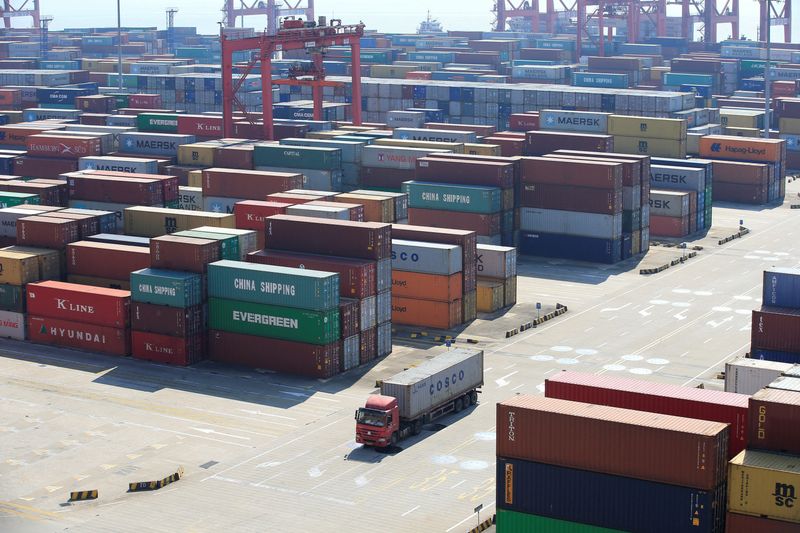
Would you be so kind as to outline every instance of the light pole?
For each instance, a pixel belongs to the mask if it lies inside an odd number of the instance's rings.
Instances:
[[[770,74],[771,46],[771,25],[770,0],[763,0],[766,4],[766,60],[764,72],[765,86],[765,100],[764,133],[764,138],[769,138],[770,134],[771,86]]]
[[[123,89],[123,84],[122,59],[121,24],[121,13],[120,4],[121,0],[117,0],[117,20],[118,52],[118,87],[121,92]]]

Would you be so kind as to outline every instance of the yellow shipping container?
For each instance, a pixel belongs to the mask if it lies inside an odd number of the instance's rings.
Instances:
[[[672,119],[614,115],[608,117],[608,133],[612,135],[621,135],[619,136],[653,139],[686,140],[687,132],[687,122],[682,119]]]
[[[784,118],[779,118],[779,132],[785,134],[789,134],[800,135],[800,118]]]
[[[662,81],[664,73],[669,72],[672,70],[668,67],[651,67],[649,70],[650,75],[649,77],[650,81]]]
[[[39,267],[39,280],[58,280],[62,277],[61,273],[66,271],[66,258],[65,253],[57,250],[22,246],[15,245],[1,249],[5,251],[17,253],[34,255],[37,259]]]
[[[364,206],[364,222],[371,222],[390,223],[394,221],[394,199],[389,197],[372,196],[363,194],[343,193],[334,197],[334,201],[341,203],[349,203],[360,204]]]
[[[660,157],[685,158],[687,151],[687,145],[686,140],[675,140],[651,138],[631,137],[614,135],[614,153],[645,155]]]
[[[130,290],[130,280],[118,280],[103,278],[75,275],[71,274],[67,276],[67,281],[70,283],[106,288],[122,290]]]
[[[686,147],[687,155],[699,155],[699,148],[700,138],[704,135],[700,134],[689,133],[687,136],[687,142]]]
[[[758,110],[739,108],[720,108],[720,122],[723,127],[738,128],[760,128],[763,124],[764,114],[764,110]]]
[[[351,132],[344,130],[328,130],[324,131],[311,131],[307,133],[305,137],[309,139],[331,139],[339,136],[346,135]]]
[[[723,133],[725,135],[743,137],[751,137],[758,138],[762,137],[761,130],[756,128],[734,127],[725,127]]]
[[[504,303],[504,283],[493,280],[479,279],[477,286],[477,308],[478,312],[489,313],[495,312],[503,307]]]
[[[178,146],[177,160],[179,165],[213,167],[215,150],[218,145],[211,143],[194,143],[192,144],[186,144]]]
[[[729,464],[728,491],[728,511],[747,514],[800,523],[800,457],[750,450],[745,450],[732,459]]]
[[[155,237],[179,231],[188,230],[202,226],[210,226],[224,228],[235,228],[235,218],[233,214],[217,213],[202,211],[189,211],[177,209],[140,206],[126,208],[124,212],[124,228],[126,234],[147,237]]]
[[[22,285],[40,280],[39,260],[35,255],[31,254],[12,252],[5,250],[0,250],[0,283],[16,285]]]
[[[202,170],[193,170],[188,173],[188,187],[198,187],[202,188]]]
[[[488,144],[464,143],[465,154],[487,156],[501,156],[502,154],[500,145]]]
[[[419,141],[388,138],[386,139],[376,139],[373,144],[380,145],[399,147],[424,148],[445,150],[449,150],[455,153],[461,154],[465,153],[464,143],[439,142],[429,141]]]

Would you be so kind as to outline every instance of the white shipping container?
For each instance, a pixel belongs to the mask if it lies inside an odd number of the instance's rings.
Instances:
[[[217,213],[223,213],[232,214],[234,211],[234,207],[237,202],[245,200],[237,198],[217,197],[208,196],[202,198],[202,211]]]
[[[376,310],[377,296],[371,296],[360,300],[360,318],[361,332],[376,326],[377,324],[377,315]]]
[[[313,217],[320,218],[342,220],[350,220],[350,210],[346,207],[340,208],[303,204],[288,206],[285,213],[289,215]]]
[[[483,384],[483,350],[455,349],[442,354],[415,367],[404,371],[381,382],[381,394],[395,397],[398,401],[401,419],[413,420]]]
[[[517,251],[515,247],[496,246],[480,244],[477,247],[477,272],[479,276],[501,279],[509,278],[517,275]]]
[[[346,371],[358,366],[360,362],[360,335],[355,335],[344,339],[342,343],[343,357],[343,366],[342,371]]]
[[[70,208],[74,208],[90,210],[105,211],[114,212],[117,222],[117,233],[121,234],[124,233],[124,210],[135,206],[131,204],[125,204],[106,202],[89,201],[77,199],[70,199],[68,204]]]
[[[410,128],[422,128],[425,122],[425,113],[416,111],[389,111],[387,114],[387,125],[392,128],[399,128],[403,127]]]
[[[460,246],[423,242],[392,239],[392,269],[396,270],[441,275],[450,275],[462,271],[462,250]]]
[[[751,395],[766,387],[776,379],[785,373],[790,371],[794,365],[787,363],[745,358],[739,358],[725,364],[725,391],[735,393]]]
[[[0,209],[0,236],[5,237],[11,237],[16,238],[17,234],[16,224],[19,218],[32,216],[37,213],[33,211],[24,209],[11,207],[12,208],[4,208]]]
[[[425,141],[438,142],[463,143],[477,143],[477,134],[473,132],[437,129],[396,128],[393,132],[393,138],[403,140]]]
[[[365,146],[362,150],[362,166],[371,167],[399,169],[412,170],[416,169],[416,163],[418,158],[425,157],[432,153],[443,152],[450,152],[449,150],[396,147],[374,146]]]
[[[139,132],[120,133],[119,138],[121,151],[129,153],[144,154],[174,157],[178,154],[178,147],[181,145],[194,143],[197,138],[193,135],[170,134]]]
[[[102,170],[129,173],[152,174],[158,174],[158,162],[154,159],[142,159],[104,156],[102,157],[83,157],[79,159],[79,170]]]
[[[701,192],[705,190],[705,170],[698,168],[658,165],[651,165],[651,186],[658,189],[681,190],[691,190]]]
[[[377,357],[379,358],[387,356],[392,353],[392,327],[391,322],[386,322],[377,326]]]
[[[682,218],[689,215],[690,211],[690,196],[689,192],[675,191],[667,191],[651,189],[649,198],[650,212],[651,215],[664,216]]]
[[[608,129],[608,117],[612,114],[606,113],[575,111],[545,110],[540,111],[540,126],[542,130],[570,131],[590,133],[607,133]]]
[[[391,290],[386,290],[378,293],[376,296],[376,320],[378,324],[382,324],[391,321],[392,310],[391,305],[392,297]]]
[[[202,188],[200,187],[196,187],[180,186],[179,189],[178,204],[178,208],[181,209],[195,211],[200,211],[204,210]]]
[[[521,208],[521,227],[522,231],[543,232],[607,239],[620,239],[622,231],[622,214],[612,215],[532,208]]]
[[[25,340],[25,315],[21,313],[17,313],[8,311],[0,311],[0,337],[9,338],[19,340]]]

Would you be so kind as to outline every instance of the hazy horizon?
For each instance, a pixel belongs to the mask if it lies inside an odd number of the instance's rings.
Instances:
[[[491,9],[494,2],[490,0],[438,0],[438,2],[417,0],[405,0],[401,7],[393,5],[386,10],[375,10],[375,3],[364,0],[316,0],[316,14],[342,19],[346,23],[364,22],[368,28],[385,32],[404,33],[414,33],[430,8],[432,18],[437,18],[446,30],[490,30],[493,19]],[[166,22],[165,11],[167,7],[179,8],[175,21],[176,26],[196,26],[201,33],[216,33],[218,29],[217,23],[221,18],[222,0],[203,1],[177,0],[122,0],[122,14],[123,26],[156,26],[163,28]],[[102,2],[88,1],[81,7],[89,8],[77,10],[68,4],[54,0],[41,0],[41,11],[43,15],[54,16],[51,29],[116,26],[116,2],[106,0]],[[758,15],[758,4],[754,1],[739,4],[742,11],[741,32],[751,38],[755,38]],[[796,43],[800,39],[800,13],[795,13],[793,39]],[[246,27],[264,27],[266,22],[256,17],[246,19]],[[783,40],[776,30],[773,34],[773,40]],[[93,15],[89,21],[85,14],[89,9]],[[720,33],[720,38],[727,37],[723,29]],[[669,15],[680,15],[677,11]]]

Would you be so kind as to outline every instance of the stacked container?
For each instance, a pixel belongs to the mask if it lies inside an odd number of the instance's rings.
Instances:
[[[675,237],[684,237],[697,230],[697,220],[696,213],[693,209],[696,204],[696,193],[692,191],[673,191],[652,189],[650,195],[650,231],[652,236]]]
[[[653,118],[613,115],[608,118],[608,133],[614,136],[614,152],[623,153],[678,158],[686,157],[687,141],[687,122],[681,119]]]
[[[329,191],[340,191],[342,186],[342,150],[338,148],[315,146],[294,146],[271,144],[256,144],[254,151],[254,165],[257,170],[264,171],[295,173],[301,173],[304,177],[304,186],[309,189]]]
[[[151,260],[150,250],[139,246],[83,241],[67,244],[67,280],[71,282],[116,289],[129,290],[130,272],[150,266]]]
[[[752,320],[750,358],[797,364],[800,363],[800,269],[788,268],[774,268],[764,272],[763,281],[762,307],[753,311]]]
[[[712,218],[712,206],[713,174],[715,170],[716,163],[708,160],[692,159],[686,160],[653,158],[650,170],[650,184],[652,188],[664,191],[683,192],[690,192],[690,198],[696,202],[693,206],[690,202],[689,211],[695,214],[689,222],[690,226],[695,225],[698,230],[711,228]]]
[[[295,170],[288,172],[264,171],[217,168],[210,168],[202,170],[202,183],[204,207],[208,211],[220,213],[233,213],[235,204],[240,201],[247,200],[265,200],[267,195],[293,189],[302,188],[304,184],[304,179],[302,174]]]
[[[723,423],[540,397],[518,396],[497,405],[497,532],[546,531],[588,531],[601,527],[603,531],[694,532],[719,532],[723,530],[727,454],[729,430]]]
[[[477,300],[477,312],[491,313],[503,308],[512,306],[516,303],[517,295],[517,248],[477,244],[477,269],[478,277]]]
[[[41,280],[60,279],[60,254],[54,250],[27,248],[16,246],[0,249],[0,336],[21,340],[25,339],[25,321],[26,301],[25,288],[28,283],[36,282]]]

